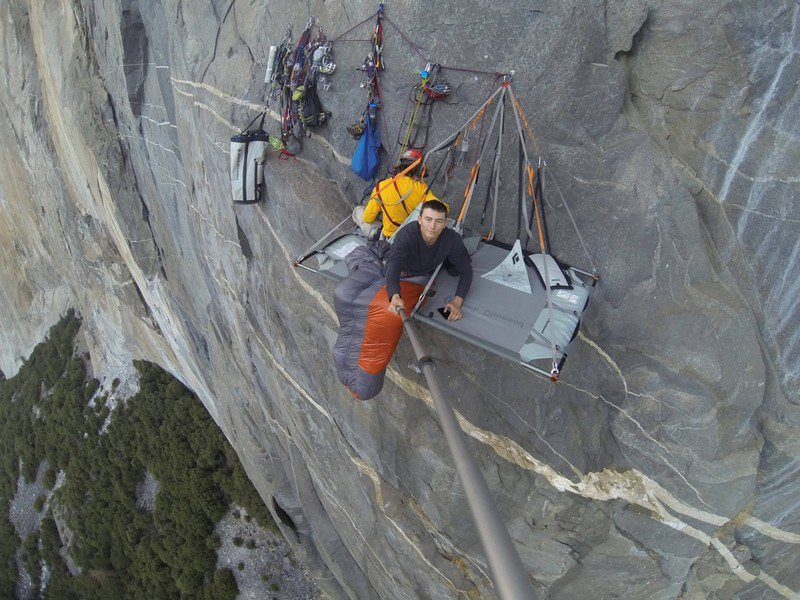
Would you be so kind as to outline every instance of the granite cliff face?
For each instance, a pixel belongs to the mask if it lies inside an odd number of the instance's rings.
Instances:
[[[550,385],[501,360],[432,331],[422,332],[518,548],[542,598],[797,598],[800,500],[798,282],[800,278],[800,124],[800,3],[784,1],[482,2],[447,0],[439,3],[389,2],[386,15],[420,47],[413,49],[393,25],[385,29],[385,120],[394,133],[423,58],[490,71],[514,69],[514,85],[557,181],[572,207],[603,277],[560,384]],[[330,284],[292,268],[291,260],[345,216],[363,187],[346,164],[355,144],[343,129],[357,118],[363,103],[359,66],[368,47],[359,41],[334,44],[337,71],[322,98],[333,117],[295,159],[268,163],[269,201],[257,206],[233,206],[229,199],[227,139],[265,106],[263,75],[270,44],[278,44],[290,22],[297,33],[311,14],[332,38],[376,11],[375,3],[104,0],[8,0],[0,5],[3,81],[0,91],[0,281],[0,370],[12,374],[49,325],[70,305],[83,316],[95,371],[112,375],[138,357],[160,363],[195,391],[238,451],[250,476],[323,589],[334,598],[495,598],[484,558],[423,380],[406,367],[413,355],[403,341],[378,400],[357,404],[336,380],[329,349],[336,332]],[[452,70],[453,105],[436,105],[431,141],[440,139],[479,105],[491,87],[491,78]],[[561,260],[585,265],[579,245],[565,242],[570,224],[554,209],[550,230]]]

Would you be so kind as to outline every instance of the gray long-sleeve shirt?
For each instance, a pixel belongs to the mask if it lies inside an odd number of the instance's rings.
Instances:
[[[435,243],[429,247],[422,238],[419,223],[411,223],[401,229],[396,235],[386,261],[385,272],[387,292],[390,300],[394,294],[399,294],[401,273],[405,276],[414,276],[431,274],[439,263],[446,261],[446,266],[459,274],[459,280],[456,295],[464,298],[469,289],[472,279],[472,267],[470,257],[459,234],[449,228],[445,228]]]

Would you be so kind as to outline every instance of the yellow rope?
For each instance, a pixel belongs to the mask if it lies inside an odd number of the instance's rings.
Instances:
[[[424,87],[428,79],[426,76],[422,81],[415,95],[415,101],[411,116],[408,122],[406,130],[401,146],[400,154],[402,155],[409,146],[412,130],[415,125],[415,123],[419,109],[425,98],[425,94]]]

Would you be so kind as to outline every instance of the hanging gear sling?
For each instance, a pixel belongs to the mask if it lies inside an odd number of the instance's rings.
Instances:
[[[427,144],[428,134],[432,120],[432,109],[434,100],[447,97],[450,92],[450,86],[445,82],[437,82],[441,69],[441,65],[428,63],[424,69],[420,70],[420,80],[414,87],[407,103],[400,126],[402,133],[398,133],[399,157],[409,148],[424,150]],[[409,107],[411,108],[409,116]]]
[[[330,58],[330,45],[322,29],[318,28],[316,39],[311,40],[311,29],[315,20],[311,16],[293,51],[291,47],[292,41],[291,26],[287,28],[287,32],[280,46],[276,48],[274,57],[268,65],[267,74],[271,84],[268,102],[276,96],[280,96],[281,138],[285,144],[293,137],[301,149],[303,137],[311,134],[311,129],[326,123],[331,115],[330,111],[325,111],[317,91],[317,79],[320,77],[326,90],[330,83],[328,77],[335,67]]]
[[[384,6],[382,1],[375,15],[376,19],[372,33],[370,50],[359,69],[365,73],[366,81],[362,86],[366,88],[367,96],[367,102],[358,123],[347,127],[347,132],[359,139],[359,143],[351,161],[351,169],[361,178],[368,181],[373,181],[378,171],[380,160],[379,150],[382,143],[382,135],[377,112],[382,108],[382,98],[378,72],[384,70],[383,55],[382,23]],[[339,40],[353,29],[335,39]]]

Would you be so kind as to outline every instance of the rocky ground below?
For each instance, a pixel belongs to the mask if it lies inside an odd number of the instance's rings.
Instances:
[[[23,540],[38,529],[48,509],[49,501],[53,491],[46,488],[43,483],[44,475],[47,468],[46,462],[42,462],[39,467],[34,481],[28,483],[21,474],[18,481],[17,492],[10,504],[9,517],[20,539]],[[16,595],[17,600],[29,600],[33,598],[35,590],[32,580],[23,567],[21,544],[16,556],[18,575]],[[46,498],[41,510],[36,511],[36,502],[39,497]],[[63,483],[65,475],[61,472],[56,480],[56,489]]]
[[[240,507],[234,505],[218,524],[215,530],[220,539],[217,564],[217,568],[229,568],[233,573],[240,591],[238,600],[257,599],[304,600],[321,598],[319,592],[299,562],[293,557],[293,553],[283,537],[261,527]]]

